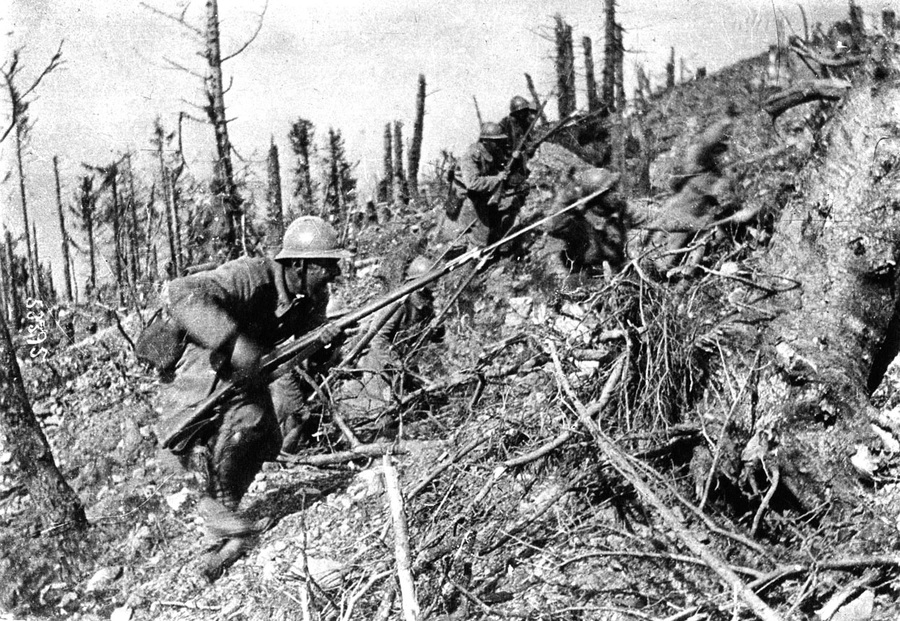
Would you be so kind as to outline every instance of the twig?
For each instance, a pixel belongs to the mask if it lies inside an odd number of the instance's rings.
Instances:
[[[388,454],[383,456],[383,464],[386,496],[388,500],[394,531],[394,547],[398,580],[400,587],[402,609],[406,621],[417,621],[420,609],[416,596],[415,587],[411,570],[409,542],[409,536],[397,471],[392,464],[391,456]]]
[[[491,432],[485,432],[474,440],[463,447],[453,455],[449,457],[436,467],[411,489],[406,494],[407,501],[411,500],[430,484],[433,480],[439,476],[448,468],[479,446],[489,440],[491,436]]]
[[[703,492],[698,509],[702,512],[704,510],[718,466],[727,433],[733,417],[742,398],[746,390],[756,373],[756,368],[760,358],[760,352],[757,352],[749,374],[748,374],[739,391],[732,402],[730,409],[722,426],[716,445],[712,464],[705,483]]]
[[[746,586],[733,570],[717,557],[682,525],[676,515],[662,501],[642,478],[609,437],[605,434],[588,414],[588,410],[573,391],[563,371],[555,345],[550,341],[550,346],[558,381],[577,409],[581,421],[590,431],[600,449],[605,453],[613,468],[635,488],[638,493],[654,506],[671,530],[689,550],[699,557],[717,574],[734,589],[736,595],[748,605],[755,615],[763,621],[781,621],[781,617],[777,614],[757,595]]]
[[[833,596],[829,600],[824,606],[815,613],[817,618],[821,621],[829,621],[843,604],[860,589],[870,585],[878,579],[880,572],[874,569],[868,569],[864,575],[854,580],[845,586]]]
[[[392,572],[388,570],[372,575],[369,579],[359,590],[355,592],[348,598],[346,610],[342,616],[340,621],[350,621],[354,609],[356,604],[363,595],[378,581],[390,576]]]
[[[493,613],[488,605],[479,597],[455,581],[449,576],[444,576],[451,586],[452,586],[464,596],[479,607],[485,615],[492,615],[496,616],[496,613]]]
[[[755,515],[750,533],[751,537],[755,537],[761,520],[771,501],[776,491],[780,481],[780,469],[777,463],[773,463],[771,467],[773,471],[773,475],[768,489]]]
[[[748,588],[758,591],[768,589],[780,581],[798,576],[808,572],[825,570],[852,571],[868,567],[895,567],[900,568],[900,555],[884,555],[886,556],[854,557],[845,559],[828,561],[817,561],[809,565],[797,564],[780,567],[748,584]]]
[[[668,560],[699,565],[707,565],[704,561],[700,559],[686,555],[657,553],[634,551],[599,551],[591,553],[586,553],[565,561],[556,568],[561,569],[568,565],[592,558],[621,556],[639,558]],[[757,579],[763,576],[762,572],[750,568],[738,566],[730,565],[730,568],[736,573],[740,573]]]
[[[363,458],[380,457],[390,452],[399,454],[407,452],[402,443],[398,445],[385,443],[374,443],[372,444],[361,444],[350,450],[318,455],[293,455],[282,453],[276,461],[297,465],[303,465],[318,466],[339,464]]]
[[[222,606],[212,606],[199,604],[192,602],[182,602],[167,600],[161,600],[156,603],[162,606],[184,608],[194,610],[217,611],[221,610]]]

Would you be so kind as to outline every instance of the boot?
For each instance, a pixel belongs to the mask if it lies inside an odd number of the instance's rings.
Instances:
[[[245,549],[246,537],[233,537],[224,541],[220,549],[208,553],[204,555],[201,561],[200,573],[211,583],[218,579],[223,574],[225,570],[241,557]]]

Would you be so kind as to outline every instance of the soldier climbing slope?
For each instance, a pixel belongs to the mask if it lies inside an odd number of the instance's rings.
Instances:
[[[524,202],[524,184],[517,187],[510,184],[510,176],[506,168],[508,161],[507,136],[497,123],[488,122],[482,125],[478,141],[471,145],[460,160],[460,180],[466,197],[456,221],[460,231],[468,229],[467,238],[470,247],[484,247],[500,239],[511,229]]]
[[[205,493],[198,508],[214,546],[203,559],[201,572],[212,581],[242,553],[248,537],[264,525],[252,525],[238,513],[238,505],[263,463],[276,457],[283,442],[278,415],[285,419],[294,405],[283,393],[290,380],[276,382],[271,391],[259,374],[261,357],[284,340],[301,335],[324,324],[330,285],[340,274],[339,260],[348,253],[340,249],[334,229],[319,217],[307,216],[296,219],[285,232],[282,248],[275,259],[246,257],[230,261],[213,270],[172,280],[164,293],[164,307],[186,336],[187,345],[176,364],[173,379],[162,391],[160,407],[162,415],[157,434],[164,438],[185,426],[196,404],[204,400],[222,380],[240,384],[238,394],[219,405],[214,422],[196,430],[188,442],[172,450],[178,454],[199,453],[207,479]],[[311,366],[326,364],[334,355],[334,348],[325,348],[306,363]],[[321,340],[330,344],[341,330],[324,328]]]
[[[523,97],[516,95],[510,100],[510,113],[499,122],[500,128],[508,136],[507,143],[513,165],[510,169],[510,185],[519,186],[529,176],[528,161],[534,154],[533,146],[535,142],[532,129],[538,110],[534,104]]]
[[[374,422],[377,431],[388,431],[395,421],[385,418],[379,418],[380,413],[391,404],[406,378],[401,369],[401,363],[406,356],[409,342],[400,345],[398,337],[402,335],[410,335],[413,330],[425,327],[434,315],[434,299],[432,289],[424,287],[407,296],[402,300],[382,310],[371,319],[368,330],[362,332],[360,339],[372,337],[355,367],[354,376],[335,391],[334,401],[355,428]],[[406,270],[406,281],[410,282],[423,276],[430,271],[432,262],[422,256],[416,256]],[[440,333],[435,332],[434,338],[440,338]],[[375,331],[371,336],[368,331]]]

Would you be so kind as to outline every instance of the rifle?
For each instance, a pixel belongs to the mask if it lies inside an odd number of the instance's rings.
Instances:
[[[261,360],[260,375],[270,381],[276,377],[278,369],[291,362],[306,359],[327,345],[323,337],[324,332],[332,325],[344,330],[376,312],[450,273],[469,262],[483,259],[505,244],[535,229],[554,218],[576,208],[608,191],[616,180],[612,179],[608,185],[554,213],[517,230],[498,241],[483,248],[474,249],[458,257],[389,293],[385,296],[339,318],[293,341],[280,346]],[[216,407],[225,400],[239,393],[243,385],[224,381],[204,400],[197,405],[193,413],[179,425],[160,438],[162,446],[176,454],[181,454],[189,450],[195,438],[210,424],[216,421],[219,413]]]
[[[499,204],[505,190],[506,180],[510,173],[518,158],[511,156],[505,164],[503,172],[506,177],[500,183],[488,201],[488,205],[495,205]],[[542,103],[527,129],[516,144],[513,153],[521,153],[524,146],[539,120],[544,108],[549,101],[549,97]]]

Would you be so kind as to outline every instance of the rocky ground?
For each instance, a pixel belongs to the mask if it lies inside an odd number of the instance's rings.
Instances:
[[[696,446],[715,448],[719,440],[706,415],[714,404],[726,409],[740,388],[721,379],[722,317],[724,278],[740,277],[742,267],[767,242],[772,220],[809,153],[803,108],[774,125],[758,107],[769,89],[760,80],[763,64],[757,58],[661,97],[650,116],[665,152],[678,153],[691,134],[721,117],[730,102],[740,114],[733,146],[726,157],[744,204],[758,210],[759,219],[712,244],[704,272],[693,279],[667,282],[651,278],[636,261],[618,273],[560,282],[539,262],[540,234],[527,239],[525,256],[503,257],[477,278],[453,306],[443,343],[427,345],[407,363],[430,394],[402,409],[399,440],[387,466],[382,457],[320,467],[289,460],[268,464],[245,497],[244,508],[251,517],[273,516],[277,523],[257,537],[248,553],[212,585],[198,575],[203,530],[194,515],[198,482],[157,449],[154,403],[158,380],[134,361],[122,333],[137,333],[136,317],[52,352],[46,363],[25,363],[24,376],[60,467],[86,505],[91,526],[85,533],[42,530],[5,452],[0,452],[0,601],[0,618],[278,620],[300,618],[359,619],[399,618],[401,598],[396,587],[394,535],[384,489],[384,468],[397,468],[404,497],[418,601],[425,618],[627,619],[699,619],[750,618],[747,606],[690,540],[755,590],[783,618],[892,619],[897,617],[900,484],[894,469],[900,439],[888,432],[853,463],[860,471],[857,509],[839,516],[822,507],[808,513],[739,496],[723,482],[708,487],[709,465],[694,458]],[[432,239],[438,211],[402,216],[361,233],[358,255],[372,259],[334,293],[350,308],[397,283],[406,260],[418,252],[441,253]],[[522,218],[548,212],[551,190],[570,167],[585,165],[559,146],[544,145],[534,165],[534,190]],[[888,418],[900,416],[900,375],[894,369],[873,402]],[[347,448],[327,423],[304,457]],[[461,279],[454,274],[438,286],[438,306]],[[592,409],[601,431],[585,432],[582,405]],[[703,403],[699,387],[711,385],[719,404]],[[665,178],[665,155],[653,170],[659,179]]]

